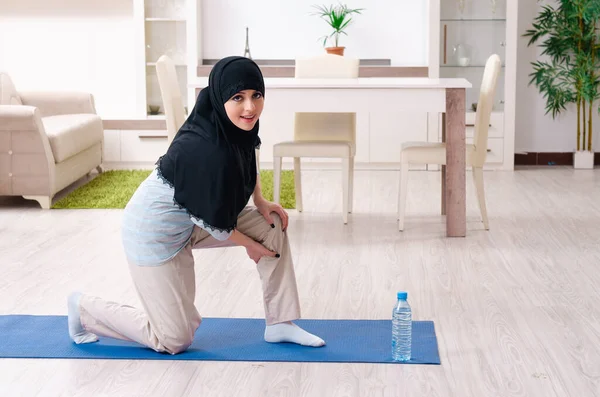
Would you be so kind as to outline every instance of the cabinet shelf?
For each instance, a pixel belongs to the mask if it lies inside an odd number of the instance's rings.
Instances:
[[[166,120],[166,117],[164,113],[162,112],[158,113],[160,114],[153,115],[149,113],[148,112],[146,118],[149,120]]]
[[[186,19],[184,18],[156,18],[152,17],[154,18],[146,18],[144,19],[148,22],[186,22]]]
[[[454,65],[440,65],[441,68],[485,68],[485,65],[470,65],[466,66]],[[504,66],[506,65],[501,65],[502,68],[506,67]]]
[[[434,72],[441,78],[464,78],[472,84],[472,88],[465,90],[466,121],[472,134],[474,122],[476,118],[475,105],[479,103],[486,63],[492,54],[499,55],[501,68],[497,77],[495,91],[492,100],[492,111],[488,144],[493,153],[487,152],[500,169],[513,169],[514,149],[516,74],[516,40],[520,37],[518,31],[518,0],[429,0],[437,12],[431,15],[430,22],[434,55]]]
[[[463,19],[457,18],[451,18],[449,19],[441,19],[442,22],[506,22],[506,19],[502,18],[467,18]]]
[[[147,62],[145,66],[154,67],[156,66],[156,62]],[[175,63],[175,66],[178,67],[186,67],[187,65],[188,64],[180,63]]]

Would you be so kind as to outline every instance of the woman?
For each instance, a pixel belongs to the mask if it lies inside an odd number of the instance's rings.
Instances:
[[[264,106],[264,81],[260,70],[254,62],[244,57],[227,57],[218,62],[211,71],[208,86],[200,92],[194,109],[175,137],[166,154],[158,160],[156,168],[137,190],[124,210],[122,230],[123,243],[133,281],[145,311],[76,292],[68,298],[69,334],[75,343],[95,342],[102,336],[134,341],[160,352],[175,354],[187,350],[202,319],[195,306],[195,276],[192,249],[231,246],[245,246],[248,256],[256,263],[262,283],[266,323],[264,338],[267,342],[288,342],[317,347],[325,344],[322,339],[303,330],[292,322],[301,316],[294,270],[287,235],[288,215],[280,205],[269,202],[262,197],[255,153],[260,144],[258,121]],[[255,207],[246,206],[252,195]]]

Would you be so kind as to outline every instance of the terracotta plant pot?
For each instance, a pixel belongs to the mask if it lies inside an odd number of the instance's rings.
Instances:
[[[342,56],[344,55],[344,51],[345,47],[327,47],[325,48],[328,54],[332,54]]]

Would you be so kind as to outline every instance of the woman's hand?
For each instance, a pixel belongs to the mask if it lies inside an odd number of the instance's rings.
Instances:
[[[259,260],[264,256],[269,257],[279,257],[279,254],[269,250],[265,246],[258,242],[254,242],[246,247],[246,251],[248,255],[254,262],[258,264]]]
[[[256,263],[264,256],[271,257],[279,257],[279,254],[266,248],[264,245],[256,241],[235,229],[228,239],[236,245],[245,247],[247,253],[250,258]]]
[[[281,205],[263,199],[256,202],[255,200],[255,204],[259,212],[273,228],[274,226],[274,222],[272,218],[271,213],[275,212],[279,215],[282,221],[282,229],[285,233],[288,225],[288,215]]]

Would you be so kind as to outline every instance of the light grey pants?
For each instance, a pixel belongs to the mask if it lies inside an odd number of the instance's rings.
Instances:
[[[144,310],[87,295],[83,295],[80,301],[80,317],[84,329],[97,335],[132,341],[145,345],[157,351],[175,354],[186,350],[192,343],[194,335],[202,320],[194,304],[195,296],[195,273],[192,249],[232,246],[230,241],[218,241],[203,229],[195,227],[189,243],[171,261],[159,266],[140,266],[129,264],[130,272]],[[243,210],[238,219],[238,230],[257,241],[263,243],[267,248],[280,254],[280,258],[263,257],[256,266],[262,283],[266,325],[299,319],[301,314],[294,269],[287,234],[283,232],[281,220],[277,214],[272,214],[276,228],[271,227],[260,213],[252,206]]]

